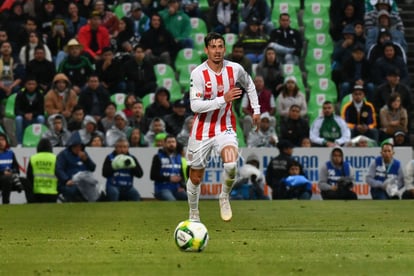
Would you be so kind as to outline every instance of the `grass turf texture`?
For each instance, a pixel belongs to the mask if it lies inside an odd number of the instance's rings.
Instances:
[[[200,201],[200,212],[202,221],[209,230],[210,240],[204,253],[181,253],[174,243],[173,232],[178,223],[187,218],[187,202],[162,202],[152,201],[136,203],[56,204],[42,205],[0,205],[0,275],[202,275],[402,275],[412,275],[414,267],[414,239],[413,204],[409,201],[358,201],[352,202],[334,201],[232,201],[233,221],[226,223],[220,220],[217,200]]]

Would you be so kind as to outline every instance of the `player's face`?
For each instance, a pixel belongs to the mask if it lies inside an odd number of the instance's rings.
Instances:
[[[223,61],[224,57],[225,49],[224,41],[220,39],[216,39],[210,41],[207,48],[205,48],[205,52],[207,55],[209,60],[215,63],[219,63]]]

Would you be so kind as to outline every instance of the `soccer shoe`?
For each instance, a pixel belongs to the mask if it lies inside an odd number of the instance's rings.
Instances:
[[[189,215],[189,220],[195,222],[200,222],[199,210],[190,210]]]
[[[232,212],[229,200],[229,196],[228,195],[226,196],[219,196],[220,214],[223,221],[230,221],[232,217]]]

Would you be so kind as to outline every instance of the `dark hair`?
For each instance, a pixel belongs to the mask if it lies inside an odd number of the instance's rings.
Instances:
[[[143,45],[139,43],[137,44],[133,47],[134,52],[139,48],[143,49],[144,50],[145,49]]]
[[[388,108],[390,109],[392,108],[391,106],[394,101],[398,98],[402,99],[401,98],[401,95],[398,93],[392,93],[389,97],[387,103]]]
[[[327,100],[328,101],[324,101],[322,105],[327,105],[328,104],[333,105],[333,103],[331,101]]]
[[[45,138],[42,138],[38,143],[37,148],[37,152],[53,152],[53,147],[49,139]],[[62,119],[61,117],[60,119]]]
[[[233,46],[232,49],[239,48],[243,48],[244,49],[243,43],[242,43],[240,41],[236,42]]]
[[[296,160],[291,160],[289,163],[287,168],[288,170],[292,167],[299,167],[300,170],[301,168],[301,164]]]
[[[175,135],[171,134],[167,134],[164,140],[165,141],[167,141],[167,139],[174,138],[176,140],[177,140]]]
[[[206,49],[209,45],[210,41],[215,40],[222,40],[224,45],[225,45],[225,41],[224,37],[220,34],[215,32],[211,32],[209,33],[208,33],[204,39],[204,42]]]
[[[73,107],[72,114],[77,111],[79,110],[83,110],[84,112],[84,107],[82,105],[78,104],[77,104]]]
[[[279,15],[279,19],[280,19],[284,16],[286,16],[290,18],[290,15],[287,13],[282,13]]]
[[[117,108],[116,104],[113,102],[111,101],[107,103],[105,107],[105,109],[109,106],[113,105],[111,106],[115,107],[115,110]]]

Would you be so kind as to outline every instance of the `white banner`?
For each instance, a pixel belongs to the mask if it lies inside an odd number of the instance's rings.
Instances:
[[[374,158],[380,154],[380,148],[343,148],[345,159],[350,162],[355,171],[355,185],[354,189],[357,194],[359,199],[370,199],[369,187],[365,182],[365,178],[369,165]],[[317,186],[318,180],[318,174],[320,166],[330,158],[331,149],[325,148],[295,148],[293,155],[303,166],[313,184],[313,194],[312,199],[321,199]],[[141,179],[134,178],[134,185],[138,190],[143,198],[153,198],[153,182],[149,179],[152,160],[153,156],[157,153],[158,148],[130,148],[130,153],[136,157],[143,168],[144,175]],[[222,161],[220,157],[213,156],[210,160],[207,166],[201,190],[201,198],[217,198],[221,190]],[[240,148],[241,157],[239,160],[239,166],[243,165],[245,159],[250,153],[254,152],[260,159],[260,167],[265,173],[270,160],[279,154],[277,148]],[[113,151],[113,148],[87,148],[86,150],[96,164],[95,175],[99,181],[107,182],[102,176],[102,168],[104,160],[109,153]],[[35,154],[35,148],[13,148],[20,166],[21,174],[25,175],[28,162],[31,155]],[[401,148],[395,147],[395,158],[401,161],[404,167],[412,158],[412,149],[408,147]],[[20,194],[12,192],[11,203],[22,203],[26,202],[23,193]],[[56,154],[60,152],[63,148],[54,148]],[[268,189],[266,192],[271,193]]]

